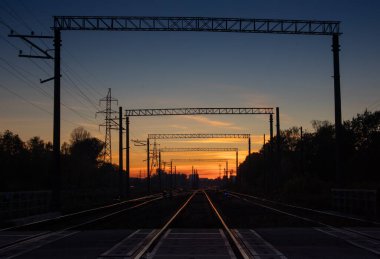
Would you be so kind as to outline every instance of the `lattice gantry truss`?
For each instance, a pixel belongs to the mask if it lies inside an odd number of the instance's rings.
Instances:
[[[161,17],[139,16],[54,16],[54,29],[65,30],[109,30],[120,31],[197,31],[220,32],[266,33],[289,34],[320,35],[327,35],[340,34],[339,28],[340,22],[336,21],[297,20],[275,19],[258,19],[236,18],[202,17]]]

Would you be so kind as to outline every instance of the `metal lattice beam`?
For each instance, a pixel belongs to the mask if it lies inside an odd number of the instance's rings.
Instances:
[[[154,116],[177,115],[200,115],[207,114],[214,115],[218,114],[222,115],[237,114],[273,114],[273,108],[173,108],[169,109],[131,109],[125,111],[126,116]]]
[[[148,134],[148,139],[182,139],[201,138],[205,139],[208,138],[242,138],[246,139],[250,138],[250,134]]]
[[[195,31],[218,32],[262,33],[289,34],[318,35],[327,35],[340,34],[339,28],[340,22],[336,21],[298,20],[274,19],[256,19],[234,18],[202,17],[157,17],[135,16],[54,16],[54,29],[63,30],[94,30],[117,31]]]
[[[225,152],[232,151],[237,152],[238,150],[238,148],[162,148],[158,150],[161,152],[215,152]]]
[[[222,162],[227,161],[232,159],[171,159],[172,162]]]

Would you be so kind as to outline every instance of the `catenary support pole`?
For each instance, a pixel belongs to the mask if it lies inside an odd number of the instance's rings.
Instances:
[[[248,156],[250,156],[251,152],[251,138],[249,135],[248,142]]]
[[[174,188],[178,187],[177,186],[177,173],[176,166],[174,166]]]
[[[161,192],[162,190],[162,178],[161,163],[161,151],[159,151],[158,161],[159,167],[158,173],[159,183],[159,188]]]
[[[123,174],[123,134],[122,111],[122,107],[119,107],[119,128],[118,126],[119,132],[119,194],[120,198],[122,198],[124,197],[124,193],[123,189],[124,185]]]
[[[270,140],[270,146],[272,150],[273,133],[273,114],[270,114],[269,118],[270,134],[269,138],[270,136],[269,142]]]
[[[228,171],[228,159],[226,162],[226,172],[227,180],[229,178]]]
[[[149,138],[147,138],[147,190],[149,194],[151,190],[150,181],[150,147]]]
[[[127,115],[126,120],[126,176],[125,187],[126,185],[125,191],[126,189],[126,196],[129,197],[130,193],[130,147],[129,138],[130,140],[129,131],[129,127],[130,121],[129,123],[129,118]]]
[[[301,152],[300,157],[300,169],[302,174],[304,174],[304,151],[303,134],[303,128],[301,125],[300,130],[300,154]]]
[[[173,187],[173,163],[171,160],[170,165],[170,188],[172,191]]]
[[[276,107],[276,145],[277,163],[277,177],[279,180],[282,176],[281,175],[281,142],[280,123],[280,114],[279,107]]]
[[[342,148],[342,126],[341,105],[341,101],[340,78],[340,68],[339,53],[340,49],[339,38],[339,34],[333,34],[332,39],[333,62],[334,72],[334,93],[335,115],[335,124],[336,144],[335,148],[336,164],[336,181],[339,186],[342,181],[341,154]]]
[[[236,151],[236,179],[240,178],[239,177],[238,170],[238,151]]]
[[[59,29],[55,29],[54,32],[54,94],[54,104],[53,135],[53,161],[54,167],[53,171],[52,198],[52,210],[60,210],[61,206],[61,178],[60,143],[60,117],[61,113],[60,108],[61,103],[60,90],[61,78],[60,80],[61,71],[61,32]]]

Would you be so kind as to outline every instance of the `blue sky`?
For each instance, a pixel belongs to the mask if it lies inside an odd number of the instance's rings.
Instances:
[[[62,80],[62,101],[69,109],[62,107],[62,141],[67,141],[73,128],[81,124],[94,135],[102,139],[105,131],[99,131],[97,124],[102,123],[101,117],[94,116],[99,98],[105,96],[108,88],[112,88],[113,96],[119,100],[119,105],[125,108],[218,107],[281,107],[281,127],[301,126],[311,130],[310,120],[334,120],[331,38],[326,36],[305,36],[221,33],[165,32],[63,32],[62,58],[64,74]],[[47,1],[1,0],[0,5],[0,19],[19,33],[29,33],[31,28],[37,33],[49,34],[53,15],[209,16],[222,17],[334,20],[342,21],[341,28],[341,71],[343,119],[349,119],[368,108],[374,110],[380,107],[379,73],[380,69],[380,41],[379,24],[380,2],[374,0],[356,1],[321,0],[317,1],[146,1]],[[38,80],[52,76],[51,62],[18,58],[18,48],[27,53],[31,50],[17,39],[7,37],[9,29],[1,23],[0,28],[0,84],[10,89],[23,99],[0,87],[0,132],[9,129],[26,139],[37,135],[46,140],[52,140],[52,115],[29,104],[31,102],[48,111],[52,111],[52,82],[40,85]],[[145,138],[148,133],[250,133],[256,136],[254,150],[259,148],[262,134],[268,134],[268,118],[261,116],[210,116],[206,117],[172,117],[148,119],[133,118],[131,123],[131,138]],[[136,170],[143,165],[144,149],[135,147],[132,157]],[[238,147],[244,152],[246,143],[192,143],[186,145],[213,145]],[[113,145],[116,152],[117,134],[114,131]],[[93,104],[81,97],[78,87]],[[180,143],[161,143],[165,146],[186,144]],[[41,94],[41,87],[48,95]],[[51,48],[51,42],[47,41],[47,47]]]

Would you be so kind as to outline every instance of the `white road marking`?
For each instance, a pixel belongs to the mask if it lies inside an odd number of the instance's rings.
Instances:
[[[355,246],[366,250],[374,253],[378,255],[380,255],[380,241],[362,235],[357,233],[342,229],[331,227],[328,227],[324,228],[313,228],[328,235],[336,237],[345,241]]]
[[[53,242],[75,234],[80,232],[78,231],[62,231],[44,235],[22,242],[16,244],[2,249],[0,249],[0,258],[9,259],[26,253]]]

